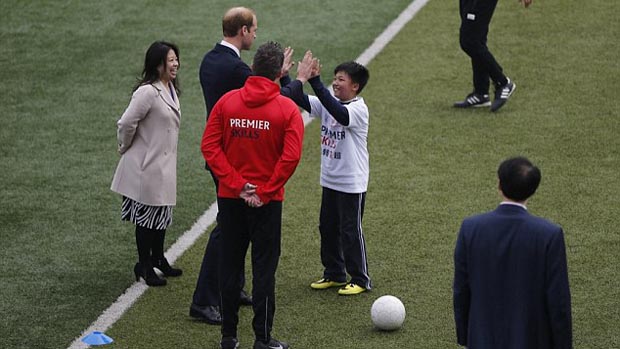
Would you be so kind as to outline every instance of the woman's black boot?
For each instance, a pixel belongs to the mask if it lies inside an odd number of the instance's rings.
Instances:
[[[137,282],[142,277],[145,281],[148,286],[163,286],[167,284],[166,280],[159,277],[153,269],[151,254],[152,242],[153,238],[150,229],[136,225],[135,236],[136,234],[136,242],[139,258],[139,262],[134,267],[134,272]]]
[[[180,269],[171,267],[167,260],[164,256],[164,244],[166,229],[160,230],[152,229],[150,236],[152,238],[151,243],[152,249],[152,257],[153,267],[158,269],[167,277],[174,277],[182,275],[182,270]]]
[[[134,267],[134,272],[137,282],[141,278],[145,280],[145,283],[149,286],[153,286],[155,287],[160,286],[164,286],[168,283],[165,279],[161,278],[157,275],[153,269],[152,265],[149,263],[142,263],[138,262]]]
[[[173,268],[168,262],[166,258],[164,257],[165,258],[158,259],[154,259],[153,262],[153,267],[159,269],[163,274],[164,275],[168,277],[174,277],[181,276],[183,272],[182,271],[182,270],[177,268]]]

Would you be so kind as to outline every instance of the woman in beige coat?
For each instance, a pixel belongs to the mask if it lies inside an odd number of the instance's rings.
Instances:
[[[181,113],[180,109],[177,73],[179,66],[179,50],[174,44],[159,41],[152,44],[146,52],[144,68],[129,105],[117,123],[118,151],[121,156],[110,189],[122,195],[121,219],[134,223],[139,262],[133,267],[137,282],[141,276],[149,286],[163,286],[167,282],[155,273],[153,268],[157,268],[166,276],[178,276],[182,274],[181,269],[172,268],[164,256],[163,249],[166,229],[172,223],[172,210],[176,203],[176,179],[177,145]]]

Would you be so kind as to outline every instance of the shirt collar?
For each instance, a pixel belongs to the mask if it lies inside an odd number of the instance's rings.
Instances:
[[[360,98],[357,96],[352,99],[345,101],[343,101],[339,100],[340,104],[344,105],[351,104],[349,103],[354,102],[358,100]]]
[[[240,57],[240,53],[239,49],[230,43],[224,40],[223,40],[219,43],[222,45],[227,47],[231,49],[236,53],[238,57]]]
[[[503,201],[499,204],[502,205],[512,205],[521,207],[526,210],[527,210],[527,207],[523,204],[515,202],[509,201]]]

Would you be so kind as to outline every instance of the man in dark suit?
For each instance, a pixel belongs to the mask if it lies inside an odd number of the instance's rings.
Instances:
[[[248,8],[240,7],[228,9],[222,20],[223,40],[205,55],[200,67],[199,76],[205,100],[207,115],[207,119],[216,102],[226,93],[234,89],[241,88],[252,73],[251,69],[240,57],[240,50],[249,50],[256,37],[257,19],[254,11]],[[219,291],[218,266],[219,253],[221,249],[220,227],[217,223],[210,235],[205,251],[190,310],[190,316],[212,324],[221,324],[221,319],[219,307],[220,301]],[[252,305],[252,299],[243,289],[245,279],[242,274],[241,285],[241,304]],[[216,193],[219,184],[218,180],[207,166],[215,183]]]
[[[559,349],[572,348],[571,306],[564,237],[561,227],[544,219],[531,215],[525,206],[528,199],[536,191],[541,179],[540,170],[524,157],[506,159],[498,168],[499,188],[503,201],[494,211],[467,218],[462,222],[454,254],[455,270],[453,288],[454,312],[458,344],[473,349],[543,349],[550,348]]]

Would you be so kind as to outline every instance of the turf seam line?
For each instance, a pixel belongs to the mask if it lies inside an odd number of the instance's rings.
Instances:
[[[112,326],[137,300],[149,287],[141,282],[136,282],[131,286],[86,329],[72,342],[68,349],[85,349],[90,346],[81,341],[82,337],[94,331],[99,331],[104,332]],[[430,0],[415,0],[394,20],[355,61],[365,66],[369,64],[402,29]],[[189,249],[197,240],[215,220],[217,213],[217,201],[210,206],[192,226],[188,231],[184,232],[170,248],[165,253],[168,260],[172,265],[187,249]],[[308,113],[304,111],[303,116],[305,127],[314,119],[309,117]]]

